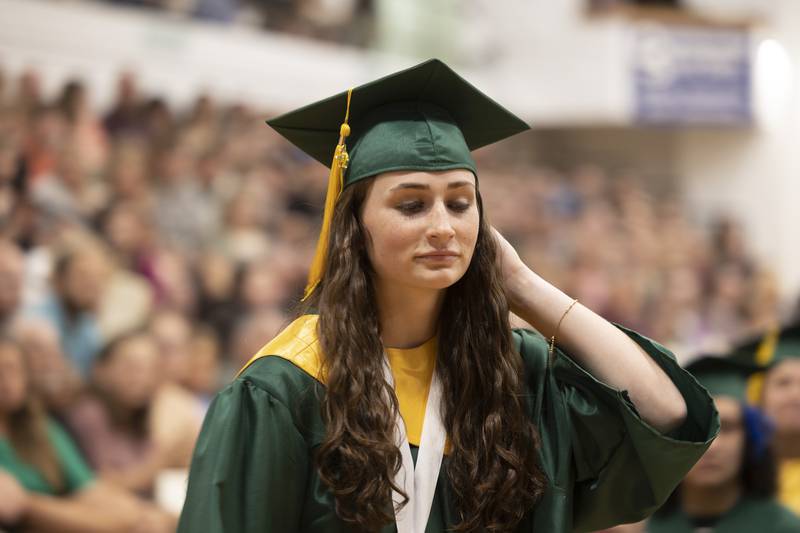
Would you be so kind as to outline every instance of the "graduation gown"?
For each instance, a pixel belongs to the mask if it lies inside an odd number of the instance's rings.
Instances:
[[[686,400],[689,412],[683,425],[664,436],[641,419],[626,393],[601,383],[564,353],[557,351],[553,362],[548,364],[547,341],[535,331],[513,330],[513,339],[523,361],[526,411],[541,435],[540,463],[549,483],[543,496],[516,530],[527,533],[562,533],[600,529],[619,523],[639,521],[657,509],[705,450],[718,431],[719,421],[711,398],[663,347],[644,337],[624,329],[666,372]],[[322,354],[316,336],[316,317],[308,314],[295,321],[260,351],[248,367],[213,400],[197,443],[191,468],[187,496],[179,525],[178,533],[324,533],[351,531],[335,514],[334,499],[314,469],[313,453],[326,434],[319,407],[325,388],[314,371]],[[458,522],[446,474],[448,458],[444,457],[426,533],[441,533]],[[383,528],[384,533],[397,531],[393,523]]]
[[[745,497],[717,521],[712,528],[694,528],[688,516],[678,509],[668,514],[657,514],[648,522],[647,533],[694,533],[701,530],[708,533],[795,533],[800,532],[800,519],[785,507],[770,498],[760,499]]]

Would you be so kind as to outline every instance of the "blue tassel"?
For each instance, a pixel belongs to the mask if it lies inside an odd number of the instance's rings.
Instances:
[[[768,449],[771,438],[774,431],[774,425],[770,419],[759,409],[745,404],[743,404],[743,418],[747,439],[751,442],[752,458],[760,461]]]

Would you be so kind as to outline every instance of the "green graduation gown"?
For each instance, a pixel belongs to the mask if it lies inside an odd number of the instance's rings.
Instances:
[[[703,528],[702,531],[714,533],[800,533],[800,519],[787,508],[776,501],[771,499],[744,498],[734,507],[719,519],[712,528]],[[649,521],[647,528],[647,533],[694,533],[700,529],[693,526],[688,516],[679,510],[665,514],[658,514]]]
[[[541,435],[540,463],[550,483],[544,495],[516,530],[527,533],[562,533],[600,529],[619,523],[641,520],[657,509],[705,450],[718,431],[719,421],[711,398],[663,347],[633,332],[623,330],[661,366],[682,393],[689,410],[684,424],[667,436],[659,433],[640,418],[626,393],[602,384],[561,351],[548,366],[547,342],[540,334],[527,330],[513,330],[513,338],[524,364],[527,412]],[[314,377],[284,357],[259,357],[215,398],[209,410],[194,452],[186,501],[179,524],[179,533],[326,533],[351,531],[335,514],[334,499],[320,479],[313,463],[313,453],[326,434],[319,403],[325,387]],[[446,473],[448,458],[444,457],[426,533],[442,533],[458,522]],[[307,347],[311,339],[298,339],[287,344]],[[385,533],[397,531],[393,523],[383,528]]]

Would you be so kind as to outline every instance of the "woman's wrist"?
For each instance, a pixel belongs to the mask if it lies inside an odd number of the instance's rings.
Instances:
[[[514,276],[507,280],[509,308],[518,316],[524,320],[548,339],[555,334],[556,327],[563,314],[572,305],[574,299],[569,296],[537,274],[526,267],[525,271],[521,271]]]
[[[525,315],[530,314],[530,309],[534,304],[528,300],[532,298],[535,293],[536,279],[538,277],[533,271],[523,264],[521,268],[518,266],[509,270],[505,280],[506,295],[510,310],[522,318],[528,321]]]
[[[554,335],[557,323],[566,309],[572,304],[573,299],[541,277],[523,262],[514,248],[500,233],[493,229],[494,235],[498,245],[499,265],[501,271],[508,304],[511,311],[548,338]]]

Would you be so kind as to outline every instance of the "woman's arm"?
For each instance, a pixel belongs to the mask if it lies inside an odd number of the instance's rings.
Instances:
[[[140,502],[133,497],[106,485],[101,482],[97,482],[70,497],[58,497],[29,493],[27,509],[24,519],[25,531],[55,533],[144,533],[145,531],[155,533],[166,533],[175,529],[175,519],[166,516],[151,505]]]
[[[146,457],[143,461],[121,469],[100,467],[99,472],[99,477],[104,481],[112,485],[134,492],[139,492],[152,491],[159,473],[168,465],[167,454],[159,449],[153,449]]]
[[[29,501],[24,523],[27,531],[37,532],[66,533],[125,533],[131,531],[134,525],[134,517],[128,512],[114,512],[106,508],[99,508],[91,506],[77,498],[72,497],[64,498],[32,493],[29,497]],[[94,490],[88,487],[88,491]]]
[[[643,420],[664,434],[677,427],[685,420],[687,410],[685,401],[670,379],[651,358],[619,329],[578,302],[565,316],[558,329],[556,344],[570,354],[582,366],[603,382],[618,389],[626,390]],[[573,299],[539,276],[524,264],[515,250],[496,230],[495,233],[508,300],[511,310],[548,338],[554,334],[559,321],[572,303]]]
[[[17,524],[25,514],[27,510],[29,502],[28,495],[14,477],[1,468],[0,469],[0,504],[0,530],[4,526],[9,526]]]

